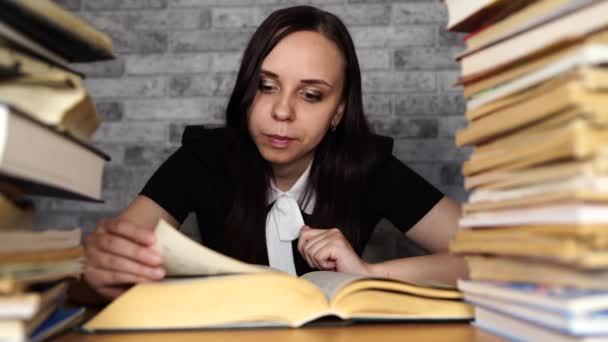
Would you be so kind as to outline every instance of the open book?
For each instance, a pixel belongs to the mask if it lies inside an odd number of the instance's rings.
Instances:
[[[161,282],[142,283],[135,286],[118,298],[82,327],[85,331],[92,332],[138,330],[160,330],[253,327],[298,327],[324,317],[336,317],[346,320],[468,320],[473,318],[473,308],[462,301],[462,294],[455,289],[440,285],[422,285],[334,272],[311,272],[299,278],[264,267],[243,263],[213,251],[192,241],[161,220],[156,228],[157,240],[156,249],[161,253],[168,275],[205,275],[207,277],[169,278]]]

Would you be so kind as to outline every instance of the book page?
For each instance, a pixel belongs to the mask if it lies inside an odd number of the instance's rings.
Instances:
[[[156,242],[153,247],[160,255],[168,276],[185,276],[226,274],[235,273],[245,273],[270,271],[266,268],[245,263],[221,254],[210,249],[192,240],[164,221],[160,220],[156,227]]]
[[[42,231],[4,231],[0,233],[0,252],[5,253],[26,252],[30,252],[46,250],[55,250],[71,248],[79,245],[81,240],[81,228],[74,228],[62,230],[53,229]]]
[[[366,278],[365,276],[329,271],[314,271],[306,274],[300,277],[311,282],[321,290],[326,297],[329,302],[339,290],[345,286],[357,280]]]

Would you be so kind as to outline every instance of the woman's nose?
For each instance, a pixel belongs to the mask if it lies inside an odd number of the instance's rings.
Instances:
[[[287,120],[291,120],[295,117],[295,113],[294,108],[291,97],[288,95],[280,95],[276,97],[276,101],[274,104],[272,112],[272,116],[277,120],[283,121]]]

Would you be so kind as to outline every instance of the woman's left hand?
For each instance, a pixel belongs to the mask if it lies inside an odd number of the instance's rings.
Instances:
[[[340,230],[336,228],[328,229],[314,229],[306,225],[304,225],[300,232],[298,244],[298,249],[300,253],[306,260],[310,267],[322,270],[327,270],[357,274],[368,275],[371,273],[369,264],[365,262],[357,255],[352,247]]]

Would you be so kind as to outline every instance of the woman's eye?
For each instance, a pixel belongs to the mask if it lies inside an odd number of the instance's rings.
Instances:
[[[258,89],[263,92],[265,93],[269,93],[274,91],[275,90],[275,86],[271,83],[263,81],[262,80],[259,84]]]
[[[322,98],[321,94],[314,92],[309,92],[309,91],[303,93],[303,97],[306,98],[304,99],[310,102],[318,102],[322,100]]]

